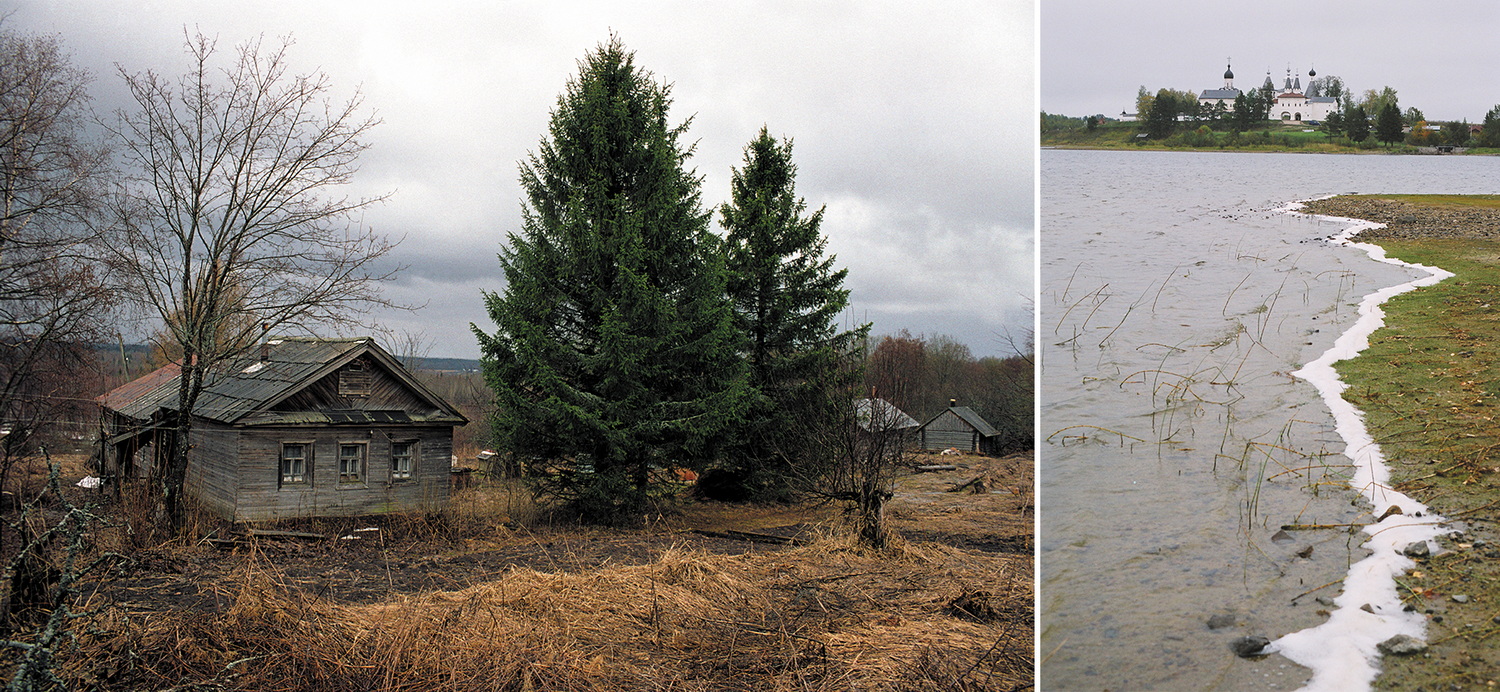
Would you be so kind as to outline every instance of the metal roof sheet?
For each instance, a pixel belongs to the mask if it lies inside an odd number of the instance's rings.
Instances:
[[[874,431],[874,424],[881,423],[884,430],[898,430],[916,427],[920,424],[910,416],[886,400],[876,398],[856,399],[856,418],[861,428],[867,431]]]
[[[308,384],[316,377],[341,365],[362,352],[370,352],[394,370],[400,370],[400,366],[367,337],[343,339],[292,338],[274,339],[253,350],[245,357],[227,362],[206,375],[204,388],[194,408],[195,415],[224,423],[233,423]],[[178,402],[179,365],[171,364],[98,398],[102,405],[132,418],[144,420],[160,409],[175,410]],[[429,422],[455,420],[460,425],[467,421],[447,404],[403,373],[396,373],[444,410]],[[322,416],[321,420],[299,420],[294,422],[337,422],[323,412],[298,412],[294,414],[275,414],[269,418],[288,419],[303,415]],[[255,424],[263,424],[263,416],[256,416]],[[365,423],[381,422],[366,418]]]

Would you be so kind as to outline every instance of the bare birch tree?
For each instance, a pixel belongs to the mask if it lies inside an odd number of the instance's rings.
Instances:
[[[60,409],[79,396],[81,364],[91,352],[87,342],[99,339],[110,302],[97,252],[98,205],[108,172],[106,150],[89,131],[90,116],[86,73],[73,66],[57,39],[22,34],[0,29],[0,428],[0,486],[17,461],[32,457],[32,435],[58,416]]]
[[[193,410],[204,385],[226,360],[242,355],[267,330],[313,331],[318,326],[357,324],[375,306],[390,305],[379,289],[396,271],[384,260],[394,244],[359,223],[362,210],[381,199],[340,196],[335,189],[352,181],[367,133],[378,121],[363,112],[361,96],[335,102],[327,75],[291,73],[287,52],[289,39],[268,47],[258,40],[239,45],[228,67],[216,68],[217,41],[201,35],[186,36],[192,68],[177,80],[151,73],[120,72],[135,102],[131,111],[122,111],[114,128],[128,170],[114,209],[113,261],[128,281],[132,299],[161,322],[181,357],[178,415],[166,469],[159,469],[162,513],[175,533],[183,524],[182,496]]]

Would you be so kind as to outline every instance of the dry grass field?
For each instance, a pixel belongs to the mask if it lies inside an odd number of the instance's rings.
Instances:
[[[320,536],[240,538],[233,546],[205,541],[134,550],[122,526],[99,531],[99,548],[127,550],[134,561],[88,587],[88,606],[100,610],[75,625],[76,645],[59,653],[59,672],[78,689],[266,690],[1022,690],[1033,686],[1032,462],[1030,456],[957,458],[958,470],[902,475],[888,510],[890,525],[902,537],[892,551],[873,554],[848,540],[837,505],[763,506],[684,501],[679,512],[649,518],[639,529],[608,529],[549,522],[513,482],[482,482],[457,492],[451,507],[440,514],[295,522],[268,528]],[[229,537],[233,528],[204,519],[197,535]],[[918,458],[917,463],[954,463],[954,457]]]

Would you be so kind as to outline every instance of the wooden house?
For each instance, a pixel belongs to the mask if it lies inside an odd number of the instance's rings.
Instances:
[[[966,452],[991,454],[998,431],[970,408],[957,406],[956,401],[950,400],[950,407],[922,424],[917,431],[918,446],[925,450],[940,450],[953,448]]]
[[[448,501],[453,429],[468,422],[460,412],[421,384],[401,363],[368,338],[344,339],[283,338],[268,341],[245,358],[209,373],[194,412],[185,492],[217,514],[238,522],[313,516],[353,516],[442,507]],[[106,465],[118,476],[134,476],[136,467],[159,468],[155,460],[136,460],[141,450],[152,449],[158,457],[169,449],[177,415],[179,366],[169,365],[100,397],[109,428]]]

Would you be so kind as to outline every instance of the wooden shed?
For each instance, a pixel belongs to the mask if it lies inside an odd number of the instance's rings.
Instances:
[[[448,501],[453,429],[469,422],[459,411],[425,387],[393,357],[368,338],[339,339],[288,338],[271,340],[242,360],[209,373],[193,419],[185,492],[219,515],[239,522],[315,516],[353,516],[442,507]],[[177,414],[179,367],[169,365],[100,397],[110,431],[106,464],[118,476],[133,476],[135,467],[158,468],[154,460],[136,460],[142,449],[168,449]]]
[[[917,432],[918,444],[923,450],[939,450],[954,448],[964,452],[991,453],[998,431],[970,408],[957,406],[955,401],[950,407],[922,424]]]

